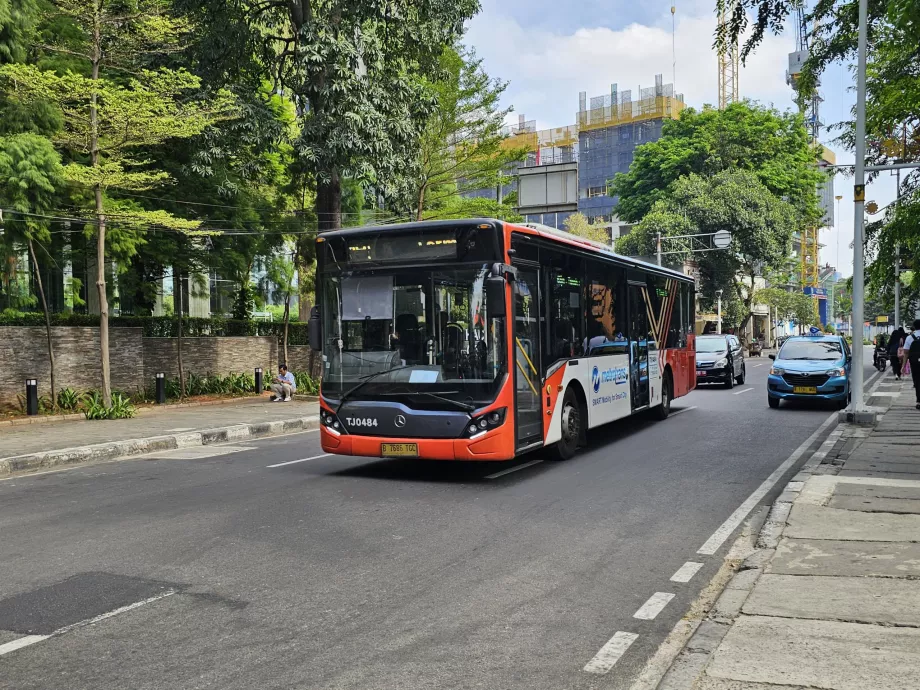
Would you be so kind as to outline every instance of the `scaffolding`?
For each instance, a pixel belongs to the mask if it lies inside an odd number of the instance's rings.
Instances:
[[[719,109],[724,110],[727,105],[740,100],[740,88],[739,84],[740,72],[739,49],[736,37],[730,45],[718,47],[718,95]],[[718,7],[718,23],[720,30],[724,29],[728,16],[732,13],[735,0],[719,0]],[[732,8],[725,7],[730,3]]]

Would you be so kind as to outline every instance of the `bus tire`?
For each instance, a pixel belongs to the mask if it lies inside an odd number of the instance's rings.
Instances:
[[[562,461],[571,458],[576,452],[580,441],[584,436],[584,427],[585,421],[581,404],[574,389],[570,386],[566,391],[563,398],[561,417],[562,435],[560,439],[552,448],[553,459]]]
[[[669,415],[671,402],[673,395],[673,389],[670,371],[668,369],[663,377],[662,388],[662,400],[661,404],[653,408],[652,414],[655,419],[661,421],[665,420]]]

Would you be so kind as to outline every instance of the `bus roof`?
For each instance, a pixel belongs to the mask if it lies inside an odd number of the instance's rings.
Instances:
[[[531,223],[516,224],[489,218],[472,218],[470,219],[438,220],[365,226],[335,230],[321,233],[320,238],[331,237],[343,237],[366,234],[370,232],[378,233],[401,232],[408,230],[420,230],[450,227],[476,227],[487,224],[493,227],[505,225],[510,228],[572,246],[600,253],[625,264],[688,281],[693,278],[683,273],[638,259],[618,254],[608,245],[588,239],[579,237],[546,225]]]

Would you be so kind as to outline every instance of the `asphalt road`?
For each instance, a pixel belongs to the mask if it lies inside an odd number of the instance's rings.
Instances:
[[[323,455],[314,432],[231,446],[194,449],[0,482],[0,689],[306,688],[367,689],[626,688],[719,567],[731,537],[712,556],[696,553],[725,520],[832,413],[828,408],[767,407],[765,382],[770,360],[749,360],[748,383],[733,390],[701,389],[676,402],[669,421],[628,420],[592,434],[590,447],[566,463],[539,462],[491,479],[498,472],[542,459],[539,453],[507,465],[383,461],[329,456],[271,467]],[[606,675],[584,671],[585,664],[603,665],[616,655],[595,657],[611,638],[634,640]],[[669,580],[686,561],[703,565],[687,583]],[[648,620],[633,617],[656,592],[665,607],[646,606]]]

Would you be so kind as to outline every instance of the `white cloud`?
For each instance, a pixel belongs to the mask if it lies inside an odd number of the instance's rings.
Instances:
[[[484,59],[486,70],[493,76],[511,81],[505,96],[506,105],[514,105],[515,112],[536,120],[541,128],[572,124],[578,107],[578,93],[585,90],[589,97],[609,93],[611,83],[617,83],[620,91],[630,89],[636,99],[639,87],[653,86],[655,74],[664,74],[665,84],[672,81],[672,42],[670,14],[667,8],[657,25],[630,24],[617,30],[604,27],[587,27],[568,32],[525,28],[514,18],[489,9],[470,23],[466,40]],[[692,14],[678,15],[676,38],[676,90],[685,95],[686,102],[696,107],[717,102],[717,59],[712,47],[715,18],[708,8],[714,2],[696,2]],[[786,56],[794,47],[791,38],[769,36],[741,70],[740,87],[742,96],[775,105],[781,109],[792,107],[790,89],[785,83]]]

